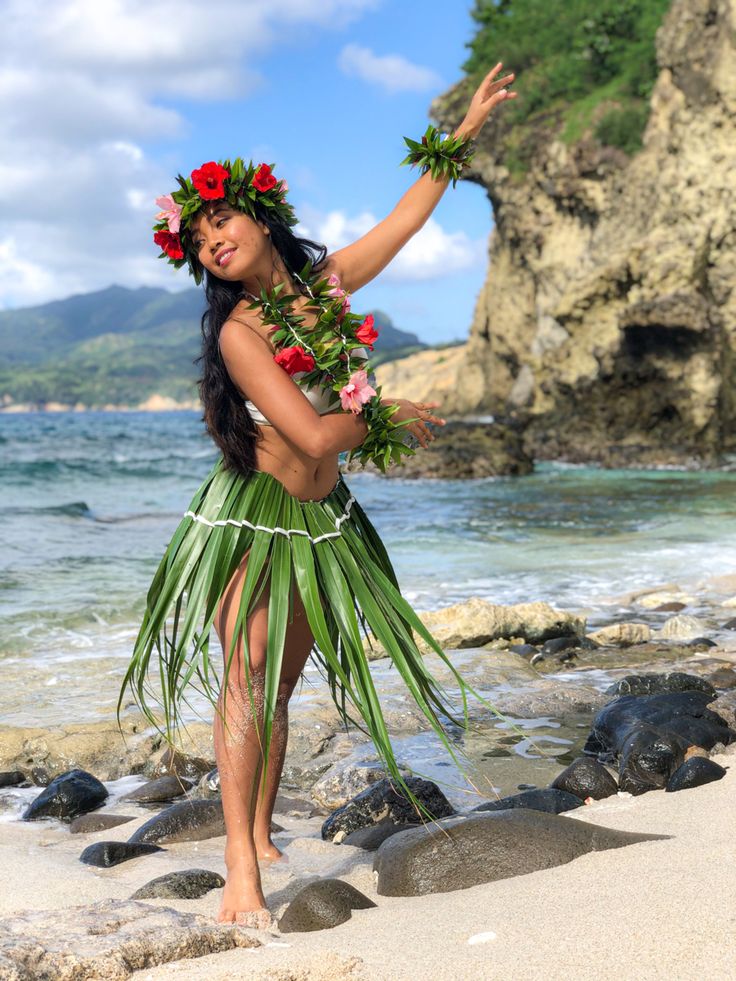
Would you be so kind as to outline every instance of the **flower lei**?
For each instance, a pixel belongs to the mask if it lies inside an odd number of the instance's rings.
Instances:
[[[410,152],[400,165],[420,165],[422,174],[430,170],[434,181],[439,176],[451,177],[454,188],[463,170],[469,166],[475,153],[476,143],[472,137],[453,137],[448,134],[444,136],[430,123],[420,143],[404,136],[405,142],[409,148]]]
[[[262,289],[259,298],[255,298],[248,309],[262,308],[265,325],[271,325],[271,340],[278,349],[273,359],[291,375],[302,372],[305,386],[317,384],[330,388],[338,394],[343,409],[362,414],[369,431],[360,446],[348,452],[347,463],[356,458],[362,465],[371,460],[384,474],[392,462],[399,463],[402,455],[414,455],[415,450],[405,443],[405,428],[413,419],[395,423],[390,419],[399,407],[395,403],[384,405],[381,401],[381,385],[374,389],[368,382],[366,369],[367,359],[355,351],[363,345],[371,350],[378,335],[372,314],[364,318],[350,312],[349,294],[342,289],[336,276],[318,278],[318,274],[312,275],[312,264],[310,260],[294,278],[304,285],[313,303],[308,304],[308,309],[317,309],[319,314],[314,326],[304,327],[304,318],[292,312],[290,305],[300,297],[296,294],[284,294],[285,283],[280,283],[269,291]]]
[[[176,269],[186,264],[197,285],[203,277],[202,265],[192,250],[188,248],[182,233],[188,228],[194,215],[199,211],[206,201],[224,199],[232,206],[256,218],[255,205],[256,200],[277,214],[289,225],[296,225],[298,220],[291,205],[286,202],[287,182],[277,179],[272,172],[273,165],[247,163],[241,158],[236,158],[232,163],[228,160],[217,162],[211,161],[192,171],[190,178],[176,175],[180,188],[155,200],[161,210],[156,216],[153,240],[162,250],[159,258],[166,258]]]

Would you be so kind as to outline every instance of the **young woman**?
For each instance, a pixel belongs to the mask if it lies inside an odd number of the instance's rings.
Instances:
[[[359,723],[372,737],[388,771],[411,796],[398,771],[358,630],[385,646],[422,710],[452,753],[437,712],[449,712],[447,698],[426,669],[412,634],[416,631],[446,661],[444,653],[401,594],[384,545],[338,471],[338,454],[347,451],[384,468],[404,454],[407,431],[424,448],[435,438],[427,423],[445,424],[432,410],[440,404],[385,398],[371,386],[364,365],[376,336],[371,317],[360,323],[350,311],[349,295],[374,279],[427,220],[450,182],[468,161],[474,140],[495,105],[517,94],[506,89],[514,74],[496,80],[501,62],[484,77],[456,134],[442,138],[431,126],[404,162],[421,163],[425,171],[384,220],[355,243],[333,253],[291,233],[295,218],[285,198],[286,181],[277,181],[266,164],[209,163],[179,181],[180,189],[161,199],[155,237],[164,257],[205,283],[201,393],[207,429],[222,453],[175,532],[149,590],[147,609],[121,691],[118,714],[128,686],[150,720],[160,726],[146,700],[152,656],[170,742],[186,687],[197,680],[215,707],[214,736],[226,830],[227,879],[218,920],[265,927],[270,923],[257,863],[284,860],[269,831],[287,743],[289,699],[311,652],[323,668],[342,719]],[[209,660],[209,634],[214,626],[225,656],[222,682]],[[470,689],[454,671],[463,699]]]

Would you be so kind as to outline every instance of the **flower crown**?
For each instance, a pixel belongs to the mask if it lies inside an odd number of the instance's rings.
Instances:
[[[153,227],[155,244],[161,248],[160,256],[177,268],[187,265],[196,283],[200,283],[203,276],[202,266],[183,232],[188,229],[194,216],[208,201],[224,199],[233,207],[257,219],[255,205],[256,201],[280,216],[285,223],[292,226],[298,223],[294,210],[286,200],[287,183],[284,179],[278,180],[272,173],[273,164],[262,163],[257,166],[238,157],[233,161],[211,161],[192,171],[190,178],[176,175],[180,188],[155,200],[161,210],[156,216],[156,222]]]

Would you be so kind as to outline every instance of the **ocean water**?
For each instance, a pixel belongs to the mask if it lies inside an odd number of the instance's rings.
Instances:
[[[218,457],[195,411],[165,413],[35,413],[0,416],[0,614],[3,623],[0,644],[0,723],[23,725],[110,718],[143,610],[145,594],[162,552],[198,486]],[[405,596],[421,611],[477,596],[501,603],[545,600],[562,608],[585,610],[591,624],[611,617],[611,599],[622,592],[674,580],[686,585],[706,576],[736,572],[736,473],[729,472],[611,471],[543,463],[530,477],[459,481],[385,479],[355,472],[345,478],[386,542]]]

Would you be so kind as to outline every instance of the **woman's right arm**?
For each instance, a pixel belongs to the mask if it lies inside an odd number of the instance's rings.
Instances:
[[[229,375],[241,392],[247,396],[279,432],[299,450],[312,459],[319,460],[332,453],[347,451],[360,446],[369,431],[362,415],[349,412],[320,415],[287,373],[274,361],[272,350],[254,328],[239,320],[229,320],[222,328],[219,341],[221,352]]]

